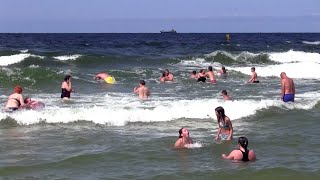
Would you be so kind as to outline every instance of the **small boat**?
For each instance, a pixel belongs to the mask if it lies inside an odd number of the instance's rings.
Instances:
[[[177,33],[175,29],[174,31],[173,27],[172,29],[168,31],[164,30],[161,30],[160,33]]]

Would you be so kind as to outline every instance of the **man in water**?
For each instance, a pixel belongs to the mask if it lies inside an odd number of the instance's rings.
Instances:
[[[224,101],[228,101],[231,100],[230,96],[227,95],[227,91],[225,90],[224,89],[221,93],[222,97],[223,95]]]
[[[187,129],[185,128],[181,128],[179,131],[179,138],[175,143],[174,148],[183,148],[187,146],[185,145],[191,144],[193,143],[192,139],[189,137],[189,133]]]
[[[290,102],[288,101],[294,102],[295,90],[295,86],[293,80],[287,76],[285,72],[282,72],[280,75],[280,76],[282,80],[282,88],[281,92],[282,92],[281,96],[281,100],[283,100],[285,102]]]
[[[197,79],[197,72],[194,70],[193,70],[190,76],[190,79]]]
[[[45,106],[45,104],[39,101],[30,100],[32,99],[30,97],[26,97],[24,100],[25,105],[26,105],[25,107],[26,109],[37,110],[43,109]]]
[[[259,83],[259,80],[257,78],[257,73],[255,71],[255,67],[253,67],[251,68],[252,76],[251,74],[251,79],[248,80],[247,83]]]
[[[101,72],[99,73],[95,76],[95,80],[98,80],[103,79],[106,83],[110,84],[114,84],[115,81],[114,78],[107,73],[105,72]]]
[[[150,95],[150,91],[148,87],[145,86],[145,82],[144,80],[140,80],[139,85],[139,87],[135,87],[133,91],[135,91],[133,92],[139,94],[139,98],[143,100],[147,100]]]
[[[223,65],[221,69],[217,71],[217,74],[221,76],[226,76],[227,74],[225,66],[224,67]]]
[[[206,76],[208,76],[210,80],[210,83],[215,83],[216,81],[215,75],[214,75],[212,66],[208,66],[208,73],[207,71]]]

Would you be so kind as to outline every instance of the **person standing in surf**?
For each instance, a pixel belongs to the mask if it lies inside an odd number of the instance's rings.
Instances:
[[[251,79],[248,80],[247,83],[259,83],[259,80],[257,78],[257,73],[255,71],[255,67],[253,67],[251,68],[252,76],[251,74]]]
[[[21,107],[24,107],[25,106],[23,98],[21,93],[22,93],[23,90],[22,89],[20,86],[16,86],[15,88],[14,86],[14,93],[9,96],[7,103],[6,102],[5,108],[11,111],[13,111],[17,110]]]
[[[150,91],[148,87],[145,86],[145,82],[144,80],[140,80],[139,85],[139,87],[135,87],[133,91],[138,94],[140,99],[142,100],[146,100],[148,99],[150,95]]]
[[[186,145],[194,143],[193,142],[192,140],[189,136],[189,131],[185,128],[181,128],[179,131],[179,138],[176,142],[175,141],[174,148],[185,148],[186,146]]]
[[[281,80],[282,78],[281,98],[281,100],[285,102],[290,102],[288,101],[294,102],[295,92],[295,86],[293,80],[287,76],[285,72],[282,72],[280,75]]]
[[[214,75],[212,66],[208,66],[208,72],[206,74],[207,78],[208,76],[210,80],[210,83],[216,83],[216,80],[215,75]]]
[[[73,92],[71,82],[71,77],[72,76],[68,75],[66,76],[65,77],[63,83],[62,81],[61,90],[61,98],[65,100],[65,99],[69,99],[70,97],[71,92]]]
[[[232,140],[233,130],[232,124],[229,118],[225,114],[224,108],[220,106],[215,109],[215,111],[216,115],[219,128],[218,127],[218,132],[215,138],[215,140],[218,140],[220,138],[222,140]]]
[[[238,145],[239,149],[234,150],[227,156],[226,154],[222,154],[222,156],[224,159],[235,160],[246,162],[249,161],[254,161],[256,158],[255,154],[253,150],[249,150],[247,149],[248,143],[248,141],[246,137],[240,137],[238,140]]]

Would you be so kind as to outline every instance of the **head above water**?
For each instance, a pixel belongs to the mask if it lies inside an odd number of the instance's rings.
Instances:
[[[31,100],[31,98],[30,97],[26,97],[24,100],[25,105],[26,104],[30,102]]]
[[[215,109],[215,110],[217,118],[217,122],[220,123],[221,121],[224,122],[225,120],[225,112],[223,107],[220,106]]]
[[[196,75],[196,71],[194,69],[192,72],[193,75]]]
[[[15,86],[14,89],[14,93],[16,93],[21,94],[22,92],[23,91],[21,86]]]
[[[248,143],[248,139],[245,137],[239,137],[238,141],[238,145],[240,146],[246,150],[247,150]]]
[[[64,79],[64,81],[69,81],[71,77],[70,75],[66,75]]]
[[[227,95],[227,91],[226,90],[222,90],[221,92],[223,95]]]
[[[208,66],[208,71],[212,71],[213,70],[212,66]]]
[[[222,70],[225,75],[226,71],[225,66],[222,66]]]
[[[166,69],[165,72],[166,75],[169,75],[170,73],[168,69]]]
[[[281,72],[280,75],[281,80],[282,79],[286,77],[287,77],[285,72]]]
[[[255,67],[252,67],[251,70],[251,72],[254,72],[255,71]]]
[[[139,84],[144,86],[145,85],[145,81],[144,80],[140,80],[139,83]]]
[[[179,138],[185,137],[189,137],[189,131],[185,128],[181,128],[179,131]]]

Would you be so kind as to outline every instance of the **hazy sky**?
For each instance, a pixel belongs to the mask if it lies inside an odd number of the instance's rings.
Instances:
[[[210,0],[0,0],[0,32],[157,32],[163,29],[169,29],[174,28],[179,32],[320,32],[320,0]]]

